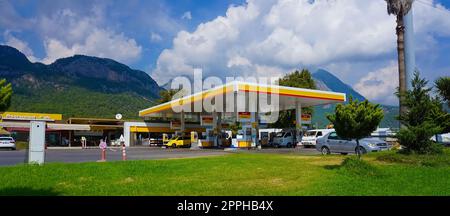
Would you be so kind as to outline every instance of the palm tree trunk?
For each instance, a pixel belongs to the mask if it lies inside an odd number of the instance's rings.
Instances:
[[[404,97],[404,93],[406,92],[407,88],[406,86],[407,82],[406,78],[405,59],[404,35],[405,29],[404,25],[403,16],[401,12],[400,15],[397,15],[397,29],[396,27],[397,35],[397,41],[398,57],[399,79],[399,91],[400,95],[399,100],[399,107],[400,115],[405,113],[406,109],[407,108],[403,105]]]
[[[361,154],[362,154],[359,143],[359,139],[356,139],[356,144],[357,144],[356,148],[356,152],[358,159],[361,159]]]

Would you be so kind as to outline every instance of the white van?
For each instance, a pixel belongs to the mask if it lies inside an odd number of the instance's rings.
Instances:
[[[295,147],[296,145],[295,130],[284,130],[280,132],[277,132],[275,137],[273,139],[273,146],[278,147],[289,147],[287,148]]]
[[[314,130],[308,130],[304,135],[301,142],[301,145],[306,146],[315,146],[316,144],[317,139],[322,137],[327,134],[334,131],[334,129],[316,129]]]

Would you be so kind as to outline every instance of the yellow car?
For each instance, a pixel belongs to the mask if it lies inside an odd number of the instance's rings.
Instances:
[[[169,140],[165,146],[170,147],[190,147],[191,145],[191,138],[189,137],[184,137],[184,138],[179,136],[175,136]]]

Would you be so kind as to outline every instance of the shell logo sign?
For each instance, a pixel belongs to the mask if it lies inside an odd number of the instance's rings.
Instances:
[[[170,124],[170,128],[176,130],[182,129],[181,128],[181,122],[176,120],[175,121],[171,121]]]
[[[201,125],[206,126],[212,126],[213,124],[213,116],[209,115],[202,115],[201,118]]]
[[[54,114],[38,113],[34,113],[16,112],[5,112],[1,113],[0,118],[2,120],[9,120],[30,121],[34,120],[47,121],[57,121],[62,120],[62,114]]]
[[[242,122],[250,122],[251,120],[251,113],[249,112],[239,112],[238,115],[239,121]]]
[[[302,114],[301,116],[302,124],[311,124],[311,115],[309,114]]]

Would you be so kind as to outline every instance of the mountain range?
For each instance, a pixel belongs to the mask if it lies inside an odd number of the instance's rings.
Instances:
[[[318,89],[323,90],[339,92],[345,93],[347,97],[347,102],[350,97],[356,100],[361,101],[367,100],[366,98],[353,89],[350,85],[346,84],[339,79],[331,73],[323,69],[319,69],[312,74],[312,75]],[[398,128],[399,124],[396,119],[396,115],[398,115],[398,107],[389,105],[381,105],[381,107],[384,111],[385,116],[380,124],[380,127]],[[321,106],[315,107],[314,113],[312,121],[315,124],[320,127],[324,127],[328,122],[326,115],[330,113],[334,112],[335,104],[330,106]]]
[[[31,63],[24,54],[12,47],[0,45],[0,78],[5,78],[12,83],[14,94],[10,110],[28,112],[62,113],[65,118],[76,116],[81,117],[90,117],[113,118],[116,113],[121,113],[125,119],[138,119],[138,111],[156,104],[155,100],[159,98],[159,92],[170,85],[159,86],[148,74],[142,71],[132,69],[125,65],[111,59],[80,55],[59,59],[49,65],[38,63]],[[318,89],[347,93],[347,98],[351,97],[360,101],[366,100],[363,96],[331,73],[320,68],[312,74]],[[327,124],[326,114],[333,112],[334,106],[315,107],[315,115],[313,115],[313,123],[321,127]],[[381,127],[395,127],[399,126],[394,117],[398,111],[397,107],[382,105],[385,115]]]
[[[113,118],[119,111],[125,118],[132,119],[137,118],[137,111],[155,104],[154,100],[159,97],[159,91],[163,89],[145,72],[132,69],[125,65],[110,59],[78,55],[71,57],[59,59],[49,65],[38,63],[31,63],[24,54],[12,47],[0,45],[0,78],[5,78],[12,83],[14,93],[10,110],[28,112],[62,113],[65,118],[74,116],[81,117],[94,117]]]

